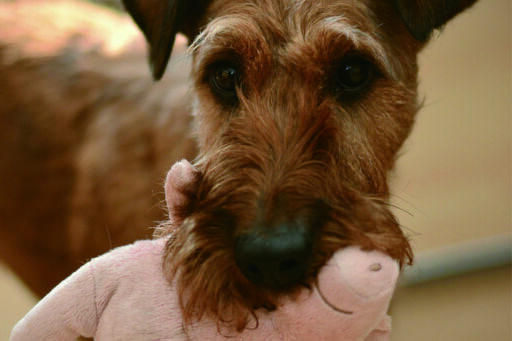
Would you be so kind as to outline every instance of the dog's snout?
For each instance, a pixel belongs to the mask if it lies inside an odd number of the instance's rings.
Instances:
[[[271,288],[284,288],[300,281],[304,276],[307,270],[311,258],[313,245],[310,230],[301,223],[296,223],[292,224],[283,224],[279,226],[265,229],[257,228],[238,237],[235,243],[235,260],[237,265],[245,277],[253,284]]]

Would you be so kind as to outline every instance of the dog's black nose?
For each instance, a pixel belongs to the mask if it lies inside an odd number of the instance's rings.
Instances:
[[[238,237],[235,243],[235,261],[237,265],[246,278],[254,284],[272,288],[283,288],[295,283],[303,279],[311,259],[313,243],[309,229],[298,222],[297,224],[284,224],[268,229],[254,229],[252,232],[244,234]]]

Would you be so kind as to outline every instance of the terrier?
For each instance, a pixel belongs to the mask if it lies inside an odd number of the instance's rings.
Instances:
[[[392,170],[398,151],[410,132],[420,105],[417,96],[417,56],[432,34],[459,13],[472,5],[477,0],[311,0],[200,0],[122,0],[126,8],[147,38],[153,78],[162,78],[178,33],[184,34],[190,41],[193,114],[198,153],[195,164],[199,171],[186,192],[187,203],[175,208],[176,221],[164,223],[157,229],[157,236],[170,235],[163,264],[170,280],[176,282],[184,318],[188,323],[207,316],[239,332],[248,327],[257,309],[275,310],[283,299],[294,298],[302,288],[311,288],[319,271],[336,250],[352,244],[387,253],[402,265],[413,262],[410,243],[389,209],[388,173]],[[123,105],[105,106],[106,116],[79,111],[66,116],[58,131],[77,130],[71,139],[59,139],[43,130],[26,143],[32,147],[36,141],[50,141],[42,146],[45,159],[33,171],[64,172],[72,182],[52,192],[59,201],[52,214],[53,235],[65,239],[64,228],[78,249],[104,251],[87,245],[97,245],[98,235],[89,233],[88,226],[105,226],[119,232],[111,238],[116,244],[141,235],[129,224],[142,216],[151,205],[137,195],[155,188],[151,180],[179,157],[192,154],[191,139],[168,138],[174,122],[181,128],[189,123],[180,109],[163,127],[152,124],[152,116],[134,114],[133,98],[146,99],[145,93],[127,85]],[[66,92],[84,94],[83,101],[102,105],[116,96],[109,92],[99,100],[93,95],[106,81],[90,74]],[[12,163],[32,159],[21,146],[0,164],[8,179],[18,176]],[[0,225],[9,226],[16,221],[26,201],[21,206],[12,205],[0,211]],[[9,193],[34,190],[28,185],[18,186],[11,182],[0,202],[12,202]],[[26,212],[26,230],[42,218],[44,209]],[[95,203],[98,213],[74,214],[88,203]],[[28,129],[25,123],[2,113],[1,120]],[[1,145],[18,141],[11,129],[11,135],[0,134]],[[125,174],[138,186],[126,190],[122,185]],[[134,141],[149,141],[152,148],[137,148]],[[46,193],[55,183],[40,186],[34,181],[37,190]],[[48,202],[30,197],[37,207],[45,208]],[[110,145],[122,145],[111,160]],[[49,263],[58,268],[58,251]],[[51,158],[55,149],[62,152],[60,159]],[[67,162],[77,150],[82,158]],[[187,150],[181,154],[173,152],[171,146]],[[61,89],[69,77],[55,83]],[[130,113],[111,115],[129,107]],[[27,265],[11,256],[20,268]],[[137,204],[118,205],[135,199]],[[58,242],[47,238],[45,246]]]
[[[219,0],[198,2],[176,1],[171,2],[124,0],[124,4],[148,40],[153,77],[157,80],[163,75],[177,31],[184,33],[191,43],[194,114],[200,154],[196,163],[201,172],[193,191],[189,192],[189,204],[175,213],[186,220],[178,230],[171,223],[160,227],[160,235],[173,233],[166,248],[165,265],[171,279],[177,283],[185,319],[191,321],[207,315],[229,324],[239,331],[245,328],[257,309],[275,310],[283,296],[293,298],[301,288],[311,287],[320,269],[336,250],[351,244],[386,252],[402,265],[413,261],[409,242],[389,209],[387,176],[393,165],[398,151],[409,134],[419,107],[417,96],[417,54],[434,31],[475,1],[355,1],[351,0],[295,1],[256,0],[236,1]]]

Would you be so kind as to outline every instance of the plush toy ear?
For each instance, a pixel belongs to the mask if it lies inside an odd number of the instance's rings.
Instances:
[[[201,176],[200,172],[186,160],[182,160],[175,163],[167,173],[165,184],[165,197],[169,214],[169,221],[175,226],[179,226],[183,220],[191,214],[191,208],[194,203],[198,189],[199,183]]]
[[[149,45],[149,60],[153,76],[155,80],[160,79],[164,73],[174,44],[176,33],[181,32],[188,36],[189,40],[194,38],[198,31],[198,22],[205,9],[208,2],[207,0],[122,0],[125,7],[144,34]]]
[[[420,41],[425,42],[429,39],[433,31],[441,27],[447,22],[461,12],[475,3],[478,0],[393,0],[395,6],[412,35]]]

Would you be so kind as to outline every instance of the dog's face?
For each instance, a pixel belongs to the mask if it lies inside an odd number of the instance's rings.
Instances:
[[[177,279],[185,318],[193,319],[207,314],[221,321],[231,322],[239,330],[243,329],[256,308],[275,309],[283,296],[292,297],[300,288],[312,286],[320,268],[338,248],[353,244],[386,252],[403,264],[413,258],[410,246],[388,207],[387,175],[392,168],[398,151],[411,129],[417,109],[417,71],[416,56],[433,30],[470,5],[474,1],[367,1],[345,0],[303,1],[250,0],[240,1],[215,0],[198,2],[192,7],[189,2],[124,1],[150,42],[154,74],[157,79],[162,75],[176,31],[182,31],[192,39],[194,109],[200,153],[198,163],[202,176],[189,206],[182,211],[191,216],[175,231],[168,245],[167,261]]]

